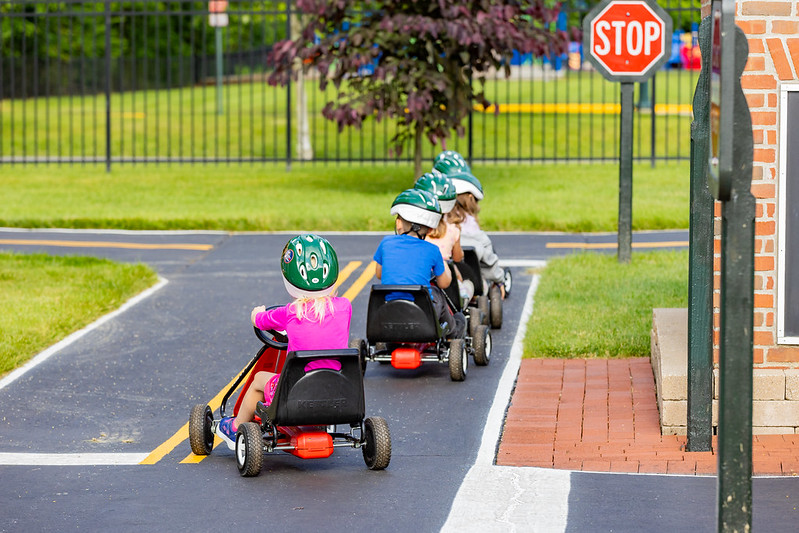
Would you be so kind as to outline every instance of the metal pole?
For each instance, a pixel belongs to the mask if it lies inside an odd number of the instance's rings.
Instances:
[[[694,120],[691,127],[689,266],[688,311],[687,434],[687,450],[693,452],[710,451],[712,447],[712,399],[713,289],[714,203],[707,184],[707,171],[709,132],[709,103],[710,17],[706,17],[699,28],[699,42],[703,57],[702,68],[697,84],[693,101]]]
[[[733,91],[733,170],[729,200],[722,202],[721,255],[721,271],[719,435],[717,502],[718,506],[718,531],[752,531],[752,479],[753,347],[755,200],[751,192],[753,157],[753,141],[751,117],[746,99],[741,88],[740,78],[748,57],[748,43],[744,32],[733,24],[735,41],[734,51],[735,83],[730,87],[721,87],[721,91]]]
[[[632,156],[633,134],[634,88],[634,83],[628,82],[621,82],[621,107],[619,177],[619,204],[618,227],[618,262],[623,263],[629,263],[631,259],[632,215]]]
[[[656,136],[656,125],[655,100],[656,76],[651,77],[651,86],[650,109],[651,109],[650,120],[651,130],[650,141],[651,145],[650,150],[650,158],[651,168],[655,168],[656,148],[655,140]],[[665,155],[668,156],[667,152]]]
[[[221,116],[223,113],[223,94],[222,90],[223,72],[223,49],[222,28],[218,26],[215,27],[216,69],[217,106],[217,113]]]
[[[105,81],[106,105],[106,167],[107,173],[111,173],[111,74],[111,5],[110,0],[105,0],[105,61],[106,77]]]

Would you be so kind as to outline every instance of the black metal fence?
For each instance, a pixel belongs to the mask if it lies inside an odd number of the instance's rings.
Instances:
[[[29,0],[24,2],[0,0],[0,163],[115,163],[194,162],[340,161],[353,162],[408,161],[413,157],[409,149],[399,158],[391,156],[389,141],[395,130],[391,121],[367,120],[360,130],[348,129],[339,134],[336,125],[322,118],[321,110],[336,94],[320,91],[313,76],[284,88],[267,85],[267,53],[275,42],[292,34],[291,4],[272,1],[231,1],[226,13],[227,27],[211,27],[208,3],[188,0],[111,2]],[[500,109],[475,109],[467,120],[465,137],[449,139],[447,147],[461,151],[475,161],[580,161],[617,160],[619,136],[619,87],[588,69],[576,42],[568,55],[546,58],[514,57],[511,77],[493,76],[487,83],[487,95]],[[689,154],[691,102],[698,72],[691,68],[691,25],[699,22],[699,0],[661,0],[661,5],[674,16],[675,28],[687,31],[676,38],[671,64],[640,88],[635,124],[636,160],[688,159]],[[559,24],[579,24],[583,13],[575,9],[563,13]],[[431,158],[441,147],[427,146],[424,155]]]

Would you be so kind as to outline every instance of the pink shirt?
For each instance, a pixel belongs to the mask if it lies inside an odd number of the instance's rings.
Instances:
[[[461,230],[457,225],[446,221],[446,232],[444,236],[440,238],[432,238],[428,236],[426,240],[438,246],[445,262],[452,258],[452,251],[455,244],[459,241]]]
[[[255,324],[259,329],[285,331],[288,337],[288,351],[328,349],[345,349],[349,347],[349,333],[352,310],[350,301],[342,297],[333,297],[333,312],[326,314],[322,322],[306,319],[300,321],[291,309],[291,304],[258,313],[255,318]],[[306,371],[316,368],[333,368],[340,371],[341,365],[339,361],[331,360],[320,360],[307,366]],[[312,307],[308,312],[313,313]]]

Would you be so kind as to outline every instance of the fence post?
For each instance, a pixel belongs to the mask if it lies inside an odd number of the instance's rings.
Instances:
[[[703,58],[702,69],[698,79],[693,101],[694,119],[691,125],[689,257],[688,320],[687,423],[687,450],[693,452],[712,451],[712,393],[713,295],[713,257],[714,235],[713,225],[714,203],[707,184],[708,149],[709,143],[709,105],[710,17],[705,18],[699,28],[699,43]]]
[[[105,82],[106,104],[106,168],[108,174],[111,170],[111,79],[112,75],[111,70],[111,5],[110,0],[105,0],[105,60],[106,78]]]
[[[291,111],[292,107],[291,92],[292,91],[291,78],[289,75],[286,87],[286,140],[287,144],[286,161],[286,166],[287,170],[291,170],[292,154],[292,132]],[[291,20],[292,16],[291,7],[291,0],[286,2],[286,39],[291,41]]]

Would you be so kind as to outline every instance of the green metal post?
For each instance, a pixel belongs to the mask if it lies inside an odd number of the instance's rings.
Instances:
[[[618,229],[618,263],[629,263],[631,259],[632,219],[632,156],[633,134],[634,84],[630,82],[621,82],[620,148],[619,202]]]
[[[223,113],[223,94],[222,90],[223,70],[223,49],[222,28],[218,26],[215,29],[216,57],[216,76],[217,98],[217,113],[222,116]]]
[[[753,148],[752,124],[747,102],[741,89],[740,78],[747,60],[748,46],[746,35],[735,25],[735,83],[733,87],[721,87],[722,91],[734,91],[733,122],[733,173],[729,200],[722,202],[721,255],[719,441],[717,498],[718,506],[718,531],[733,532],[751,531],[752,519],[752,440],[754,264],[754,237],[755,201],[751,191]]]
[[[713,289],[714,201],[707,185],[707,169],[709,138],[709,79],[711,19],[706,16],[699,28],[699,42],[702,53],[702,69],[697,84],[693,102],[694,120],[691,125],[690,202],[688,324],[687,421],[687,451],[710,451],[712,446],[712,399]]]

